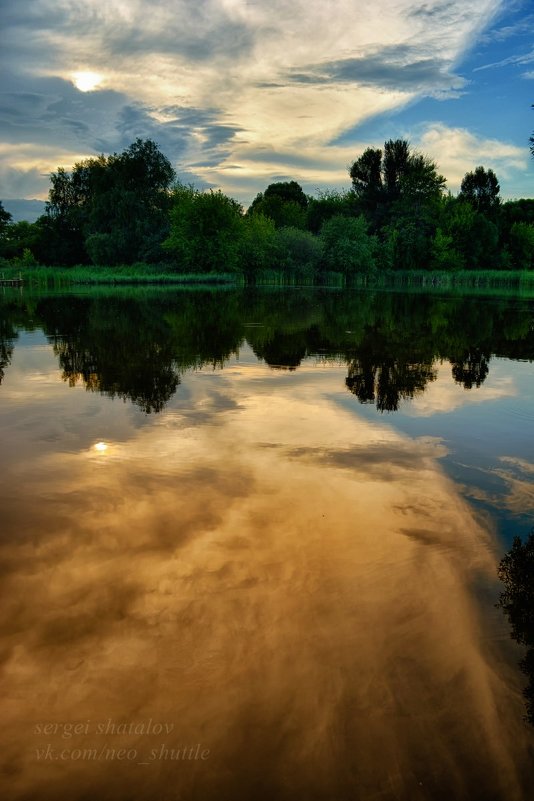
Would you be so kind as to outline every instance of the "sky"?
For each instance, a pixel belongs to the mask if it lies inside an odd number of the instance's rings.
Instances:
[[[405,138],[416,149],[434,158],[452,193],[458,191],[463,175],[480,164],[497,172],[503,198],[531,197],[534,193],[534,160],[529,153],[529,137],[534,129],[534,14],[531,0],[427,0],[194,0],[0,0],[1,99],[0,104],[0,198],[46,200],[51,172],[97,154],[123,151],[138,137],[153,139],[173,164],[180,180],[202,187],[217,187],[246,205],[272,181],[297,180],[310,195],[329,188],[349,188],[348,166],[369,146],[378,147],[388,138]]]

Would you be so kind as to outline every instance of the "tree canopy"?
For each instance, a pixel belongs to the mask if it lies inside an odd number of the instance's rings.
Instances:
[[[474,207],[476,211],[487,214],[491,212],[499,205],[500,201],[499,195],[500,189],[499,183],[496,175],[491,169],[485,170],[483,166],[478,166],[474,171],[466,174],[462,181],[459,198],[467,201]]]
[[[162,237],[162,231],[168,231],[168,211],[170,207],[170,188],[175,176],[174,168],[153,141],[138,139],[122,153],[88,159],[75,164],[71,174],[61,168],[51,175],[51,186],[46,212],[48,218],[47,225],[68,250],[66,258],[72,262],[86,261],[86,253],[94,263],[126,263],[143,259],[149,261],[158,256],[158,244]]]
[[[367,211],[375,212],[380,203],[388,205],[400,199],[421,200],[437,199],[441,194],[445,185],[445,178],[438,173],[435,163],[428,157],[415,151],[411,153],[409,142],[400,139],[385,141],[383,150],[368,148],[352,165],[349,171],[354,190],[363,203]]]

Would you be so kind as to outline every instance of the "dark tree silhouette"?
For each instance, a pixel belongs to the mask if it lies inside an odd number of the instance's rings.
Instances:
[[[528,678],[528,684],[524,692],[526,700],[526,720],[534,726],[534,528],[526,541],[522,542],[521,538],[515,537],[511,549],[500,562],[498,574],[505,587],[504,592],[501,593],[498,605],[507,616],[511,625],[511,637],[527,649],[525,656],[520,662],[520,666]]]
[[[459,198],[468,201],[475,209],[475,210],[484,214],[490,214],[499,206],[500,202],[499,196],[500,188],[497,177],[491,169],[485,170],[483,166],[477,166],[474,172],[470,172],[465,175],[462,181]]]

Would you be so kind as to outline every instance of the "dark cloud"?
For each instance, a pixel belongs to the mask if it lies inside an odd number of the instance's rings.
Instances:
[[[422,18],[436,22],[452,16],[458,17],[458,4],[453,0],[445,0],[441,3],[424,3],[408,12],[408,16],[414,18]]]
[[[19,64],[24,68],[55,59],[54,50],[62,39],[66,42],[77,41],[82,57],[91,52],[98,53],[100,58],[121,59],[136,56],[159,54],[181,58],[188,62],[204,62],[214,58],[233,61],[251,52],[256,40],[256,33],[242,21],[232,18],[219,3],[209,0],[193,3],[188,0],[174,0],[172,5],[166,0],[152,0],[143,13],[134,7],[127,16],[116,10],[114,15],[105,7],[68,1],[59,6],[52,0],[34,0],[33,4],[10,3],[3,15],[3,51],[10,64]],[[145,14],[151,15],[148,22]]]
[[[0,165],[0,184],[2,188],[2,194],[4,198],[11,197],[15,198],[30,197],[40,194],[46,194],[49,187],[49,175],[43,173],[36,168],[22,169],[4,165]],[[15,211],[8,205],[5,207],[11,212],[16,220]],[[20,219],[30,220],[30,217],[25,216]]]
[[[411,91],[424,89],[439,92],[461,89],[466,83],[465,79],[449,72],[448,63],[438,57],[434,58],[419,58],[414,50],[404,45],[384,49],[377,53],[358,57],[335,60],[325,64],[311,65],[306,70],[292,71],[286,76],[291,83],[312,84],[352,83],[365,86],[378,86],[385,89]]]
[[[53,77],[32,78],[8,73],[3,84],[5,91],[0,94],[0,134],[3,141],[12,145],[33,144],[76,154],[85,153],[89,156],[99,153],[119,152],[127,147],[137,138],[150,138],[157,142],[161,150],[179,169],[186,160],[193,171],[195,164],[217,166],[229,151],[227,146],[239,129],[224,122],[219,109],[172,106],[159,109],[143,105],[121,92],[105,89],[89,92],[81,92],[69,81]],[[47,178],[37,170],[19,170],[11,168],[0,169],[3,179],[3,193],[14,198],[47,190]],[[193,172],[187,172],[188,179],[198,184],[199,180]]]
[[[347,469],[359,475],[387,480],[398,478],[403,473],[423,470],[428,459],[443,456],[445,452],[442,446],[436,442],[427,442],[423,441],[406,443],[402,441],[387,443],[382,442],[351,448],[298,447],[287,451],[288,455],[293,458],[315,461],[342,469]]]

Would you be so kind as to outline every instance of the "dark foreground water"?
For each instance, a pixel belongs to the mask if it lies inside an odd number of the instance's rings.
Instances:
[[[289,292],[132,292],[36,296],[5,292],[0,298],[0,421],[2,618],[0,652],[3,675],[1,746],[3,799],[49,801],[419,801],[527,801],[533,796],[533,729],[526,724],[523,691],[530,678],[517,668],[525,650],[511,640],[509,623],[499,608],[498,564],[515,535],[526,536],[534,523],[534,305],[525,301],[296,290]]]

